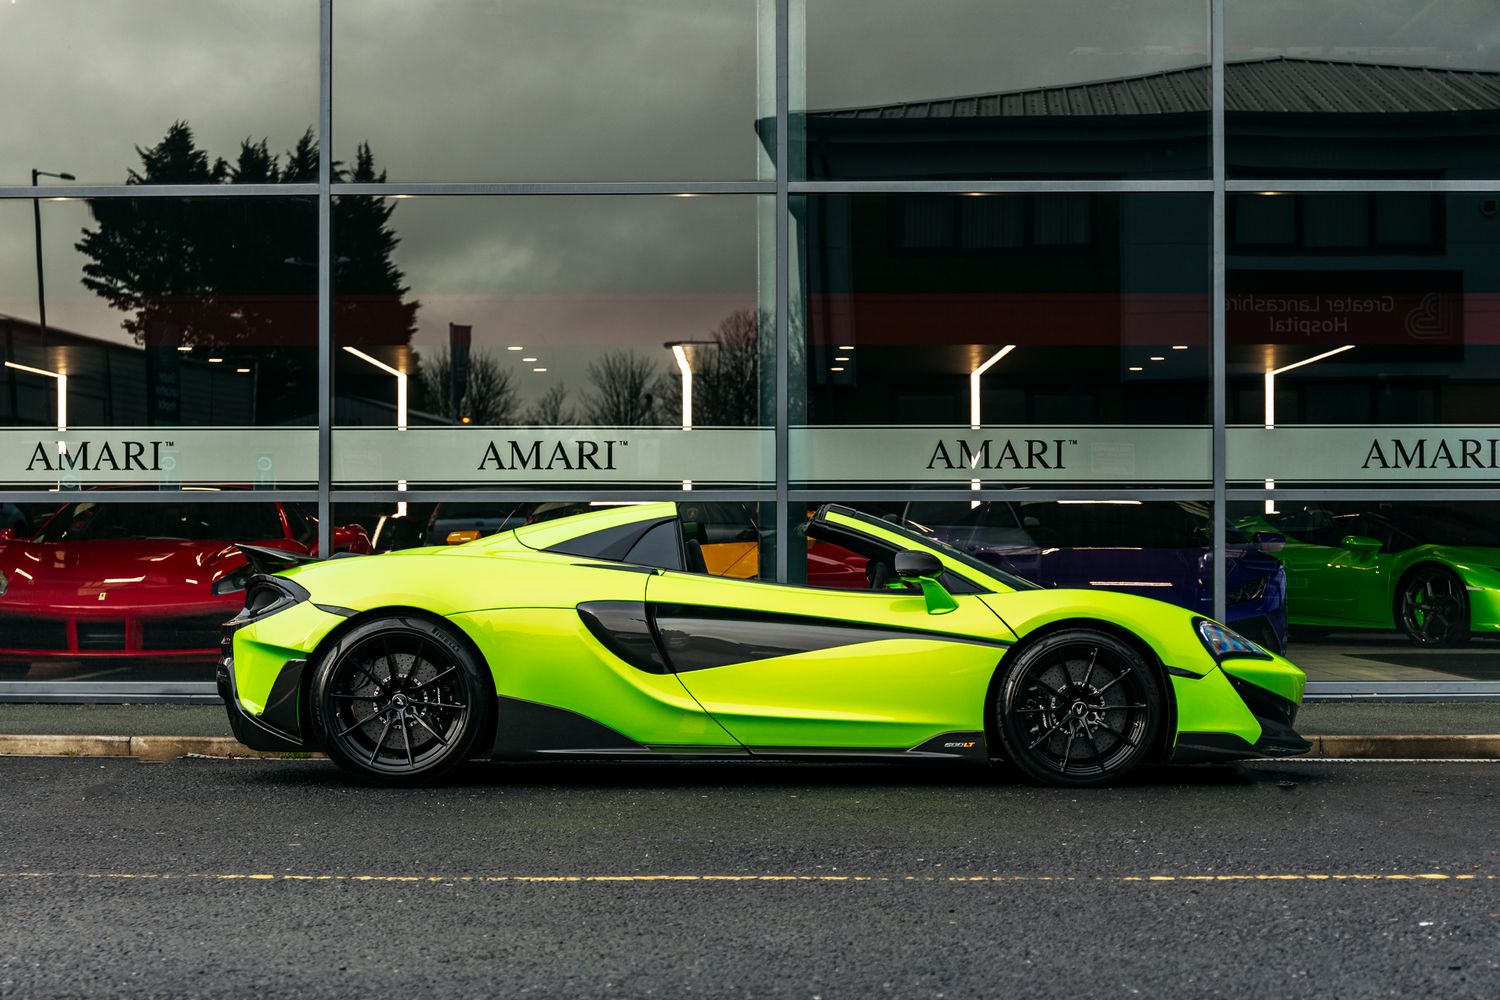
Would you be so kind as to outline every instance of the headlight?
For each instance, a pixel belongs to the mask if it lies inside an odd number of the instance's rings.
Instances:
[[[1264,596],[1267,586],[1268,577],[1261,576],[1237,587],[1231,588],[1226,594],[1226,604],[1233,605],[1258,600]]]
[[[1195,629],[1200,639],[1217,663],[1229,658],[1272,659],[1272,655],[1257,644],[1222,625],[1207,619],[1197,618],[1194,622]]]

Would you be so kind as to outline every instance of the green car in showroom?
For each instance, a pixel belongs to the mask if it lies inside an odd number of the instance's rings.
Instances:
[[[248,585],[244,610],[228,624],[218,681],[237,738],[256,750],[318,749],[365,780],[400,785],[429,782],[470,757],[634,756],[1008,760],[1033,779],[1059,785],[1105,784],[1147,761],[1189,762],[1302,753],[1311,747],[1292,728],[1306,678],[1299,668],[1216,623],[1172,605],[1132,595],[1084,590],[1045,590],[977,561],[912,527],[829,504],[804,527],[808,537],[866,556],[870,590],[823,589],[706,575],[698,530],[669,502],[612,507],[502,532],[467,544],[333,559],[218,581],[220,591]],[[297,556],[243,545],[258,571]]]
[[[1248,532],[1275,532],[1286,538],[1277,555],[1286,569],[1288,621],[1294,627],[1401,630],[1417,645],[1442,647],[1463,644],[1474,634],[1500,634],[1500,523],[1479,513],[1480,504],[1465,512],[1450,505],[1404,502],[1399,504],[1320,501],[1285,505],[1278,512],[1246,518],[1238,526]]]

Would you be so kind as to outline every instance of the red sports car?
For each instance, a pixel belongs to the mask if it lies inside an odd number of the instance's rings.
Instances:
[[[29,539],[14,537],[14,529],[0,529],[0,662],[10,678],[24,673],[30,663],[52,659],[107,661],[146,657],[182,663],[214,662],[218,654],[221,623],[235,614],[243,602],[243,593],[214,595],[212,584],[246,564],[236,541],[310,554],[316,550],[317,521],[295,505],[270,502],[193,502],[130,504],[79,500],[65,505],[46,518]],[[364,529],[350,526],[335,530],[334,548],[358,552],[371,551]]]

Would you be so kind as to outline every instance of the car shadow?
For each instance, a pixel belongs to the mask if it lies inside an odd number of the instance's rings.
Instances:
[[[514,762],[481,760],[468,762],[434,786],[441,788],[563,788],[584,790],[764,788],[768,790],[858,788],[921,789],[1042,788],[1006,764],[954,764],[950,762],[856,762],[760,760],[555,760]],[[1271,761],[1185,766],[1142,766],[1122,781],[1102,789],[1057,789],[1084,793],[1122,788],[1210,789],[1274,785],[1285,788],[1321,781],[1325,776],[1303,766],[1294,771]],[[255,769],[248,777],[252,782],[283,787],[371,787],[324,760]]]

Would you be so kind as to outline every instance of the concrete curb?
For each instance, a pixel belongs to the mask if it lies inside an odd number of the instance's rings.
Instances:
[[[1345,758],[1479,759],[1500,759],[1500,734],[1480,735],[1348,735],[1307,737],[1315,745],[1306,757]]]
[[[190,755],[245,758],[283,758],[322,757],[322,754],[282,753],[268,753],[251,750],[231,737],[153,736],[4,735],[0,735],[0,755],[46,756],[134,757],[144,762],[163,762]]]
[[[142,736],[0,735],[0,755],[41,756],[131,757],[147,762],[163,762],[190,755],[232,758],[323,758],[321,753],[270,753],[251,750],[230,737]],[[1308,736],[1314,747],[1304,758],[1344,758],[1481,759],[1500,760],[1500,734],[1482,735],[1362,735]]]

